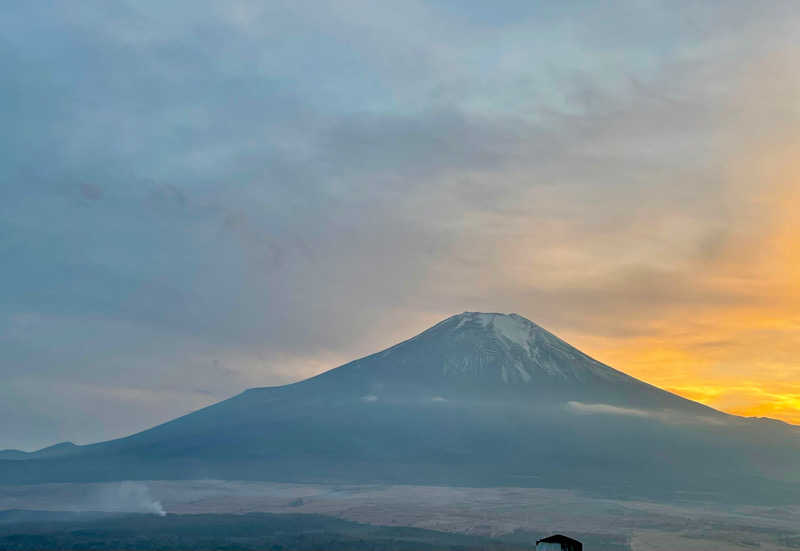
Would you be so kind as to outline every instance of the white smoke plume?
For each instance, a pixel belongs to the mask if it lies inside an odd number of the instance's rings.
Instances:
[[[98,511],[111,512],[151,513],[165,517],[166,513],[160,502],[151,496],[149,488],[145,483],[129,481],[124,481],[119,483],[104,485],[91,494],[87,508]]]

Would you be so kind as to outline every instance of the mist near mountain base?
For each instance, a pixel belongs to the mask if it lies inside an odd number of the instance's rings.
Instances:
[[[141,482],[127,481],[116,483],[105,484],[94,489],[88,494],[86,503],[81,506],[86,510],[105,512],[136,513],[146,513],[162,516],[166,514],[161,502],[153,498],[147,484]]]

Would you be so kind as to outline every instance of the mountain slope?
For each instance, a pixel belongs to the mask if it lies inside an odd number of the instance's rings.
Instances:
[[[469,312],[449,318],[403,343],[292,385],[258,388],[127,438],[59,450],[60,456],[0,462],[0,483],[86,480],[204,478],[570,487],[605,493],[720,496],[748,500],[796,500],[799,477],[796,465],[800,452],[800,439],[795,427],[733,417],[664,391],[597,362],[521,316]]]
[[[596,361],[544,329],[517,314],[505,314],[466,312],[447,319],[415,337],[386,350],[327,372],[299,384],[304,385],[332,384],[347,390],[355,389],[378,398],[411,399],[429,394],[484,400],[496,397],[504,400],[545,401],[585,398],[623,405],[661,406],[710,415],[724,415],[719,412],[652,386]]]

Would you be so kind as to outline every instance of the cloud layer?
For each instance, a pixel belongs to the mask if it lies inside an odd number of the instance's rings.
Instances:
[[[79,6],[13,4],[1,14],[4,130],[0,137],[0,255],[4,274],[0,297],[0,415],[12,428],[0,435],[0,447],[32,448],[66,439],[84,442],[126,434],[253,386],[297,380],[405,338],[450,314],[466,310],[517,311],[616,367],[670,389],[706,388],[687,395],[740,412],[765,413],[798,422],[800,255],[795,207],[798,196],[798,17],[793,2],[727,2],[511,3],[488,11],[481,2],[414,1],[390,8],[363,1],[237,2],[84,2]],[[730,386],[755,388],[741,404],[718,399]]]

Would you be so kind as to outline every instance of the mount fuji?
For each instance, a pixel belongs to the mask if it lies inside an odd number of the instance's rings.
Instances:
[[[84,446],[64,445],[33,453],[0,453],[0,484],[49,482],[211,478],[310,482],[434,484],[439,485],[560,487],[607,495],[691,497],[729,501],[800,503],[800,428],[771,420],[736,417],[669,393],[598,362],[532,322],[516,314],[467,312],[448,318],[405,342],[292,385],[250,389],[236,396],[142,432],[123,438]]]

